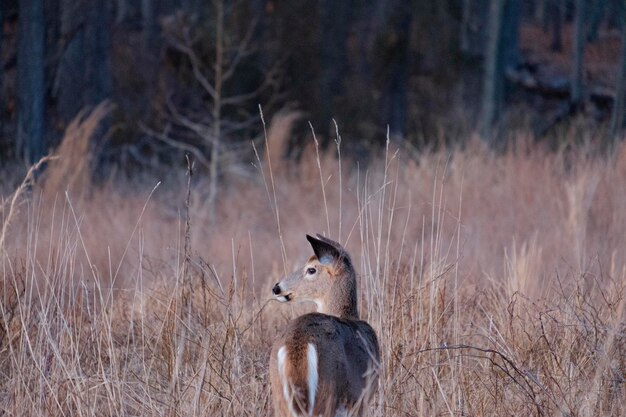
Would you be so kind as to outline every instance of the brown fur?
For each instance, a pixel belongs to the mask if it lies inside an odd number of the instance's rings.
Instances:
[[[290,407],[299,416],[306,416],[311,399],[308,398],[308,364],[307,351],[309,342],[316,347],[318,362],[318,382],[312,415],[334,417],[338,409],[345,407],[352,415],[361,416],[376,387],[380,353],[377,338],[373,329],[366,322],[359,320],[356,305],[356,275],[349,256],[338,243],[318,236],[318,239],[308,237],[316,253],[303,267],[276,285],[282,290],[278,296],[289,294],[294,299],[320,300],[323,313],[309,313],[292,320],[288,325],[284,333],[273,345],[270,361],[270,375],[275,416],[291,416]],[[293,393],[290,405],[285,399],[277,361],[278,352],[284,345],[287,352],[285,374],[288,383]],[[318,276],[314,280],[306,279],[307,268],[316,268]],[[332,261],[319,262],[332,253]]]

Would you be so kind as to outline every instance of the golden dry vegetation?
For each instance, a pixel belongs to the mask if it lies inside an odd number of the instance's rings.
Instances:
[[[317,151],[313,141],[298,164],[278,158],[291,124],[274,122],[268,129],[269,152],[262,151],[252,165],[239,161],[240,169],[224,170],[214,218],[207,211],[207,181],[200,172],[191,179],[189,203],[186,171],[172,168],[158,180],[113,181],[95,186],[89,180],[90,158],[86,142],[101,116],[95,113],[74,124],[45,174],[5,189],[1,215],[0,414],[10,416],[271,416],[267,369],[269,349],[277,332],[297,313],[313,309],[307,305],[292,307],[270,301],[270,285],[311,253],[303,234],[321,232],[346,244],[359,271],[361,313],[377,331],[381,343],[383,371],[371,416],[618,416],[626,414],[626,342],[625,333],[626,268],[626,146],[607,159],[590,155],[582,149],[551,153],[533,145],[496,155],[475,141],[463,149],[418,154],[392,149],[363,165],[333,148]]]

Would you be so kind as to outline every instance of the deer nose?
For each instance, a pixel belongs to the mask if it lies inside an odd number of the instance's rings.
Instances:
[[[279,283],[277,283],[273,286],[272,291],[274,295],[279,295],[282,291],[279,285]]]

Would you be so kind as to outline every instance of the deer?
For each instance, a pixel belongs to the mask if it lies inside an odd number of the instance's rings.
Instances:
[[[376,333],[368,323],[359,319],[356,273],[349,254],[339,243],[318,234],[316,238],[306,234],[314,253],[303,266],[274,285],[272,291],[274,298],[282,302],[311,301],[316,304],[318,311],[302,315],[289,322],[283,334],[273,343],[270,360],[270,380],[275,417],[334,416],[362,416],[377,387],[380,364],[380,351]]]

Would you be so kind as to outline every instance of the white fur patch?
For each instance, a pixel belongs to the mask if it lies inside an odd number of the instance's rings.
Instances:
[[[293,398],[290,387],[290,384],[286,377],[285,370],[287,358],[287,350],[285,345],[279,348],[277,355],[277,364],[279,375],[283,390],[283,393],[288,409],[292,416],[297,417],[298,416],[293,409]]]
[[[344,406],[340,406],[335,412],[335,417],[348,417],[349,413],[348,414],[348,409]]]
[[[307,349],[307,372],[308,394],[308,415],[311,416],[313,412],[318,383],[318,357],[317,352],[315,346],[311,343],[309,343]]]

